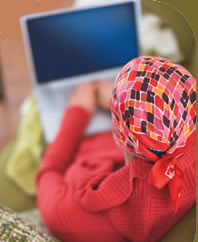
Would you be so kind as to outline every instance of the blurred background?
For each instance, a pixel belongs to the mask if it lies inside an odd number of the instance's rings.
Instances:
[[[21,0],[19,5],[17,1],[8,0],[1,4],[0,13],[1,18],[0,25],[0,125],[0,203],[17,211],[21,211],[35,207],[35,191],[28,192],[13,179],[11,179],[7,173],[9,168],[7,162],[13,154],[16,143],[16,139],[20,136],[21,128],[20,118],[21,114],[21,106],[24,102],[32,93],[32,86],[25,56],[21,30],[19,20],[20,16],[27,14],[51,10],[72,6],[75,1],[71,0]],[[167,57],[183,65],[195,76],[196,67],[195,44],[195,39],[190,27],[183,17],[175,10],[163,4],[149,0],[142,0],[142,12],[143,14],[141,24],[142,48],[142,55],[158,55],[163,57]],[[23,159],[30,158],[29,151],[25,154],[18,155],[18,162]],[[29,175],[33,179],[37,171],[38,164],[32,167],[33,172]],[[83,0],[77,0],[76,4],[80,5],[93,1]],[[37,146],[36,155],[42,152]],[[34,186],[31,179],[29,186]],[[42,138],[39,138],[40,145],[43,141]],[[26,130],[26,135],[30,130]],[[38,122],[37,118],[34,123]],[[36,112],[35,109],[32,113]]]

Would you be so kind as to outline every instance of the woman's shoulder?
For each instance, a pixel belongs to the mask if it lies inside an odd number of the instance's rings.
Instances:
[[[186,149],[182,155],[178,160],[178,165],[181,169],[185,169],[185,170],[189,168],[190,167],[194,167],[196,170],[196,142],[193,143]]]

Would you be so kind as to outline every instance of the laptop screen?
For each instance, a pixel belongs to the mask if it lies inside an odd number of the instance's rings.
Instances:
[[[71,12],[54,14],[46,16],[38,17],[28,20],[27,24],[36,74],[37,79],[40,84],[46,83],[51,81],[109,69],[121,66],[138,55],[138,42],[134,2],[129,3],[125,3]]]

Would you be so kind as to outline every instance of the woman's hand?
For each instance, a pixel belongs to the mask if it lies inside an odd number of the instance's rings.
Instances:
[[[96,86],[94,82],[87,82],[89,83],[84,83],[77,87],[77,88],[72,94],[70,98],[70,105],[74,106],[78,106],[83,108],[87,110],[87,111],[91,113],[95,112],[96,108],[97,108],[96,99]]]
[[[96,111],[97,107],[103,108],[104,109],[109,110],[110,106],[110,101],[112,93],[113,83],[109,82],[110,81],[99,80],[99,81],[84,83],[77,87],[77,88],[72,94],[70,100],[70,105],[76,106],[80,106],[81,107],[92,113]]]
[[[114,84],[108,81],[100,80],[102,81],[98,81],[94,84],[96,85],[97,97],[97,103],[98,107],[108,110],[110,109],[110,101],[112,93],[113,85]]]

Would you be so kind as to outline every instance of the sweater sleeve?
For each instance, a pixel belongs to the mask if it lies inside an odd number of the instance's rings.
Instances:
[[[61,199],[65,196],[67,189],[67,184],[64,183],[63,178],[63,174],[74,158],[75,152],[81,139],[83,135],[84,130],[87,125],[91,115],[84,109],[80,107],[74,106],[68,108],[65,113],[60,127],[55,139],[48,147],[43,159],[39,173],[36,180],[37,192],[37,197],[38,207],[40,208],[44,221],[48,221],[50,216],[52,216],[51,212],[54,210],[53,207],[56,206],[57,201]]]
[[[87,125],[90,118],[90,113],[84,109],[80,107],[76,106],[70,106],[66,111],[63,117],[60,127],[56,136],[54,140],[48,147],[43,159],[41,171],[50,169],[55,170],[61,173],[63,173],[72,160],[78,147],[78,145],[83,135],[84,130]]]

